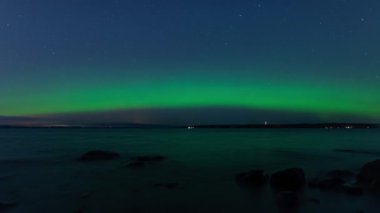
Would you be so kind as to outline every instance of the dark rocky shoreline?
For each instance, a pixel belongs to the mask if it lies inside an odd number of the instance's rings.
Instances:
[[[235,181],[239,186],[252,192],[260,192],[261,189],[268,186],[272,189],[279,212],[298,212],[299,207],[304,202],[310,202],[319,205],[321,200],[315,197],[305,198],[304,191],[308,189],[317,189],[323,191],[328,191],[334,193],[345,194],[351,196],[361,196],[367,194],[380,195],[380,159],[366,163],[362,166],[359,172],[355,172],[344,169],[339,169],[326,171],[324,175],[307,179],[303,168],[289,168],[277,171],[272,174],[268,174],[262,169],[255,169],[245,172],[240,173],[235,176]],[[140,169],[147,168],[147,166],[161,162],[167,159],[167,156],[153,154],[149,155],[144,155],[129,157],[129,162],[124,166],[133,169]],[[121,154],[112,151],[100,150],[92,150],[81,155],[78,159],[79,161],[90,162],[105,161],[116,160],[122,158]],[[152,185],[153,188],[163,190],[172,190],[178,188],[180,184],[177,182],[160,182]],[[0,212],[17,207],[18,203],[14,202],[0,202]],[[89,192],[81,196],[81,200],[90,196]],[[80,212],[86,212],[84,208],[77,211]],[[134,190],[139,191],[139,189]]]
[[[339,169],[326,172],[325,176],[315,178],[307,181],[305,175],[303,168],[291,168],[275,172],[271,175],[265,174],[264,170],[254,170],[237,174],[235,178],[239,185],[250,190],[258,191],[258,189],[266,186],[269,180],[271,187],[276,195],[276,202],[280,212],[296,212],[302,201],[304,200],[302,191],[304,191],[307,187],[313,189],[318,189],[322,191],[327,191],[346,194],[352,196],[361,196],[365,194],[369,194],[380,195],[380,159],[369,162],[362,166],[359,173],[356,174],[349,170],[341,170]],[[318,204],[321,202],[318,198],[310,198],[309,201]]]

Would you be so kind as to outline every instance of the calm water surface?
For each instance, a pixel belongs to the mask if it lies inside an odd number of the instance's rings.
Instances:
[[[274,202],[274,194],[269,188],[255,194],[250,194],[235,183],[234,177],[237,173],[258,168],[271,173],[277,170],[292,167],[303,167],[308,178],[320,176],[332,169],[349,169],[356,171],[365,163],[380,157],[375,155],[333,152],[334,149],[352,149],[380,151],[380,130],[376,129],[328,130],[318,129],[196,129],[189,131],[185,129],[0,129],[0,201],[16,201],[18,206],[6,211],[11,213],[22,212],[42,213],[46,212],[69,213],[82,209],[86,212],[257,212],[278,212]],[[298,212],[380,212],[380,198],[371,196],[354,197],[342,194],[305,189],[305,199]],[[103,162],[80,162],[76,160],[83,152],[100,149],[120,152],[121,156],[119,160]],[[137,170],[124,167],[130,162],[131,157],[146,154],[158,154],[166,156],[167,160]],[[179,187],[174,189],[166,189],[154,187],[156,183],[179,183]],[[308,202],[308,198],[317,198],[321,200],[320,204]]]

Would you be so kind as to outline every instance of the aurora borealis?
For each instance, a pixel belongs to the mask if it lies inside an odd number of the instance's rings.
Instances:
[[[210,111],[222,108],[217,122],[229,123],[236,111],[231,109],[243,109],[252,111],[242,122],[260,122],[275,111],[278,118],[283,113],[288,122],[306,121],[310,122],[333,121],[338,118],[345,121],[380,121],[380,2],[373,0],[357,1],[353,0],[319,1],[283,0],[194,1],[114,0],[78,0],[59,1],[37,0],[5,0],[0,2],[0,116],[64,117],[69,114],[71,119],[90,112],[96,121],[102,122],[103,116],[96,117],[96,113],[133,113],[135,117],[144,117],[143,121],[120,117],[120,122],[172,123],[171,111],[178,117],[177,110],[185,110],[183,122],[193,109],[205,117],[202,122],[214,122],[212,117],[207,117]],[[157,120],[157,113],[164,109],[166,114]],[[288,117],[286,113],[293,113],[294,119]]]

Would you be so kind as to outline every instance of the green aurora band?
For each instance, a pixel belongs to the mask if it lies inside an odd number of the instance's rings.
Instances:
[[[380,98],[377,84],[358,85],[355,81],[355,76],[351,78],[345,78],[344,82],[324,76],[304,76],[290,72],[283,72],[279,74],[277,68],[268,68],[258,67],[253,69],[261,69],[261,72],[250,72],[250,69],[216,71],[204,70],[198,68],[190,69],[180,69],[169,68],[165,71],[161,70],[140,70],[124,72],[125,68],[90,68],[74,70],[65,73],[82,73],[82,76],[58,75],[52,75],[60,72],[53,72],[49,75],[32,80],[28,76],[28,82],[24,84],[21,77],[14,81],[9,83],[9,90],[4,90],[0,92],[2,99],[0,104],[1,114],[11,116],[24,116],[68,113],[91,112],[126,109],[175,108],[206,107],[212,106],[235,107],[241,107],[253,109],[286,110],[285,111],[313,113],[321,117],[332,115],[350,115],[380,118]],[[107,72],[114,73],[119,73],[119,75],[108,76]]]

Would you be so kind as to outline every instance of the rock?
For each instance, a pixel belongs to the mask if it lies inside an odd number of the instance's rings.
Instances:
[[[371,191],[376,193],[380,193],[380,160],[377,160],[367,163],[361,168],[360,172],[357,177],[357,182],[362,185],[369,189]]]
[[[297,193],[296,193],[292,191],[281,191],[283,192],[279,192],[276,197],[276,202],[280,212],[296,212],[297,208],[298,209],[300,202]]]
[[[380,160],[376,160],[365,164],[361,169],[359,175],[358,173],[357,179],[359,183],[368,184],[370,184],[375,180],[380,178]]]
[[[111,160],[119,158],[120,156],[118,153],[109,151],[95,150],[94,151],[90,151],[84,154],[80,157],[80,160],[85,161],[106,160]]]
[[[7,209],[12,208],[17,206],[17,203],[11,202],[0,202],[0,211],[3,211]]]
[[[369,187],[369,190],[372,192],[376,193],[380,193],[380,178],[378,178],[373,181],[372,182]]]
[[[267,181],[267,176],[265,175],[263,170],[251,170],[251,171],[243,173],[238,174],[236,177],[236,181],[240,184],[254,186],[263,186]]]
[[[333,170],[329,172],[328,171],[328,176],[332,178],[341,178],[341,179],[350,177],[354,176],[354,173],[348,170]]]
[[[157,162],[167,159],[163,156],[159,155],[144,155],[146,156],[141,156],[133,157],[132,160],[144,162]]]
[[[272,175],[270,181],[272,186],[277,189],[284,190],[298,190],[304,187],[306,180],[305,175],[303,169],[297,168],[290,168],[292,169],[288,169],[277,172]]]

